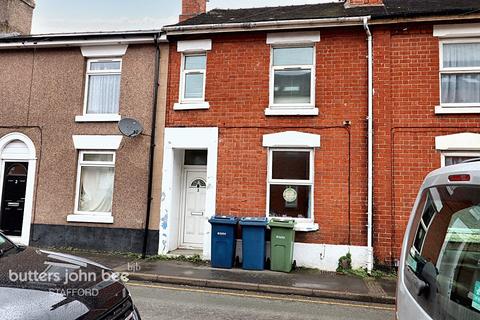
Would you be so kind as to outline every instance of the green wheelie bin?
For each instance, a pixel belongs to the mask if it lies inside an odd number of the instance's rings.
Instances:
[[[295,235],[294,227],[295,223],[294,220],[282,220],[272,219],[268,224],[271,230],[271,252],[270,250],[271,262],[270,269],[273,271],[290,272],[294,263],[293,259],[293,255]]]

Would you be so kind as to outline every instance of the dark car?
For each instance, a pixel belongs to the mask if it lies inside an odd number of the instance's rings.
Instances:
[[[127,289],[122,282],[121,276],[106,267],[89,260],[70,255],[51,252],[34,248],[17,246],[0,233],[0,319],[16,320],[39,319],[56,319],[60,320],[80,319],[85,320],[96,319],[115,320],[119,319],[136,320],[140,318]]]

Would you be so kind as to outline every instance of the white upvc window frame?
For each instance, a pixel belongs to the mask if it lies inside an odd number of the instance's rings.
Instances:
[[[441,167],[445,167],[446,157],[467,157],[480,158],[480,150],[476,151],[441,151]]]
[[[122,57],[106,57],[104,58],[93,58],[87,59],[87,64],[85,82],[84,100],[83,111],[83,115],[75,118],[75,122],[115,122],[121,120],[120,111],[116,113],[97,114],[87,113],[88,107],[88,97],[90,82],[90,76],[95,75],[120,75],[121,78],[123,66]],[[97,62],[105,62],[103,61],[120,62],[120,69],[102,70],[91,70],[91,64]]]
[[[90,150],[80,150],[78,153],[77,174],[76,181],[76,190],[74,210],[74,216],[87,216],[89,217],[96,216],[100,217],[99,221],[92,221],[91,222],[108,223],[113,223],[112,212],[100,212],[80,211],[79,208],[80,188],[81,178],[81,171],[82,167],[107,167],[114,168],[114,176],[115,173],[116,152],[108,150],[104,151]],[[108,154],[113,156],[112,161],[87,161],[83,160],[83,154]],[[108,218],[102,221],[101,217]],[[91,221],[78,221],[79,222],[89,222]],[[113,185],[113,191],[114,189],[114,183]]]
[[[295,220],[299,224],[308,224],[312,225],[314,222],[314,171],[315,148],[293,148],[271,147],[268,150],[268,158],[266,204],[266,218],[274,218],[280,220]],[[270,216],[270,185],[289,185],[310,186],[310,195],[309,199],[310,217],[306,218],[282,217]],[[273,152],[283,152],[309,152],[310,157],[309,160],[309,180],[298,180],[276,179],[272,179],[273,167]]]
[[[272,44],[270,48],[270,64],[269,87],[269,109],[273,110],[304,109],[315,109],[315,99],[316,77],[316,47],[315,43],[290,43],[288,44]],[[292,69],[311,70],[311,75],[310,102],[298,104],[296,103],[274,103],[274,89],[275,71],[290,70]],[[306,48],[308,47],[312,48],[312,65],[296,65],[274,66],[274,49],[291,48]]]
[[[206,79],[207,63],[207,51],[199,51],[197,52],[185,52],[181,54],[181,72],[180,87],[180,91],[179,95],[181,104],[199,104],[205,102]],[[185,79],[187,74],[203,74],[203,79],[202,98],[185,98],[185,83],[186,83]],[[205,69],[199,69],[185,70],[185,61],[187,57],[191,57],[194,56],[205,56]]]
[[[439,41],[439,70],[440,105],[436,107],[436,113],[439,114],[446,113],[444,114],[453,113],[480,113],[480,102],[476,103],[442,103],[442,75],[447,74],[466,74],[464,73],[480,74],[480,67],[450,67],[446,68],[443,66],[444,46],[446,44],[476,43],[480,43],[480,38],[463,38],[441,39]]]

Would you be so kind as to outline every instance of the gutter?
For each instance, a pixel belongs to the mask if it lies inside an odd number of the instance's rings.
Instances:
[[[370,19],[370,16],[360,16],[358,17],[340,17],[334,18],[314,19],[292,20],[284,20],[266,21],[243,23],[225,23],[215,24],[195,25],[173,26],[162,27],[162,31],[167,32],[167,35],[178,35],[186,33],[191,34],[200,34],[216,32],[216,33],[231,32],[259,31],[272,30],[280,30],[285,29],[289,30],[293,29],[316,28],[350,26],[362,26],[365,19]]]
[[[148,44],[155,43],[155,38],[158,38],[158,34],[153,37],[152,36],[146,37],[140,37],[127,39],[123,38],[101,39],[86,39],[64,40],[39,40],[34,38],[30,39],[24,39],[14,42],[0,42],[0,50],[5,49],[39,48],[69,47],[91,46],[100,45],[112,45],[135,44]],[[166,42],[166,37],[162,36],[158,41],[162,41]]]
[[[373,267],[373,193],[373,99],[374,95],[373,82],[373,42],[372,35],[368,23],[369,18],[365,18],[363,21],[364,28],[367,35],[368,53],[368,118],[367,116],[368,124],[368,173],[367,212],[367,249],[368,253],[367,262],[367,272],[371,274]]]
[[[144,234],[142,252],[142,259],[145,259],[147,252],[148,240],[149,226],[152,208],[151,204],[153,199],[152,195],[153,191],[153,168],[155,151],[156,137],[156,126],[158,103],[158,99],[160,64],[160,41],[161,35],[157,34],[154,39],[156,50],[154,65],[155,65],[153,89],[152,114],[151,120],[152,119],[150,139],[150,150],[148,168],[148,182],[146,218],[145,221]]]

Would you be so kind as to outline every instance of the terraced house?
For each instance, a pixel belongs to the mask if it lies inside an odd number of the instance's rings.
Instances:
[[[115,251],[138,252],[146,251],[156,253],[158,246],[158,205],[160,197],[160,173],[153,171],[153,136],[162,141],[166,70],[160,51],[168,52],[168,47],[158,31],[29,35],[34,1],[1,1],[0,16],[6,27],[0,39],[0,192],[1,196],[0,229],[17,242],[37,246],[71,247]],[[134,137],[124,137],[116,126],[121,118],[134,118],[144,129]],[[150,204],[148,198],[156,198]]]
[[[170,43],[168,89],[164,146],[160,238],[159,252],[166,253],[181,248],[199,249],[207,259],[210,254],[210,228],[206,219],[215,214],[292,218],[296,220],[295,259],[299,265],[334,270],[341,255],[351,252],[354,266],[395,265],[410,209],[422,178],[432,169],[478,156],[480,148],[478,115],[480,111],[479,78],[480,19],[478,1],[467,0],[448,2],[437,0],[351,0],[311,5],[206,11],[206,0],[184,1],[180,23],[163,28]]]

